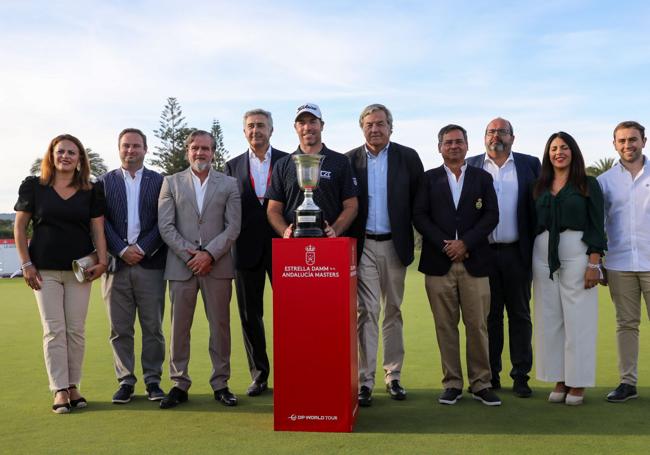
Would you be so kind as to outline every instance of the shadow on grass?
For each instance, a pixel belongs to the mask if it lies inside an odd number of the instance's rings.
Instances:
[[[580,406],[571,406],[550,403],[546,400],[551,389],[535,389],[532,397],[525,399],[515,397],[509,389],[499,390],[499,396],[503,403],[501,407],[489,407],[473,399],[472,395],[464,391],[462,399],[455,405],[441,405],[436,400],[442,390],[420,389],[410,389],[407,400],[400,402],[394,401],[380,391],[373,395],[373,405],[369,408],[360,408],[354,433],[476,434],[567,435],[595,434],[616,435],[648,435],[647,417],[650,413],[650,387],[639,388],[639,398],[625,403],[609,403],[604,398],[611,389],[605,388],[587,389],[584,404]]]
[[[197,412],[209,412],[222,411],[232,413],[261,414],[269,414],[272,419],[273,411],[273,396],[270,392],[258,397],[238,396],[238,405],[233,407],[228,407],[223,405],[215,400],[213,395],[202,393],[192,394],[190,390],[188,401],[179,405],[175,408],[169,409],[160,409],[160,401],[148,401],[146,397],[136,396],[131,402],[124,404],[115,404],[110,401],[101,401],[89,400],[89,404],[87,408],[77,410],[73,410],[73,414],[77,414],[81,415],[86,413],[123,411],[124,412],[136,412],[151,411],[160,413]]]

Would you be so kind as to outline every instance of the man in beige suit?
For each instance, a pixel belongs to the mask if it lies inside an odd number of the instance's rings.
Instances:
[[[187,400],[191,380],[189,375],[190,333],[198,292],[201,291],[210,330],[209,351],[213,368],[210,382],[216,400],[227,406],[236,406],[237,398],[229,391],[227,383],[230,376],[230,345],[229,304],[231,296],[231,282],[234,272],[230,249],[239,234],[241,221],[240,196],[236,180],[212,169],[211,165],[215,150],[215,139],[209,132],[198,130],[191,133],[186,140],[187,156],[191,168],[164,178],[159,198],[158,219],[161,237],[169,247],[164,278],[168,280],[172,309],[171,315],[170,372],[173,387],[161,402],[161,409],[172,408]]]

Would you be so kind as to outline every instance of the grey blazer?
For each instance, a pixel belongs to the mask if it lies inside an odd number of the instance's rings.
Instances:
[[[215,260],[211,271],[208,276],[218,279],[228,279],[234,277],[233,261],[230,252],[231,247],[239,235],[241,223],[241,203],[237,180],[212,169],[209,172],[207,186],[202,209],[198,209],[190,168],[173,175],[166,176],[163,182],[158,203],[158,224],[161,237],[169,247],[165,271],[165,280],[188,280],[193,274],[186,264],[192,258],[187,250],[202,248],[209,252]]]

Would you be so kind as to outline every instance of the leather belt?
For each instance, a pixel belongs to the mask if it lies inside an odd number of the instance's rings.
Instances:
[[[392,235],[391,233],[383,234],[376,234],[366,233],[365,236],[366,238],[377,241],[387,241],[392,239]]]

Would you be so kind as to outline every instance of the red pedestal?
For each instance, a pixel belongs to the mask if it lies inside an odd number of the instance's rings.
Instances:
[[[347,238],[294,238],[296,239],[273,239],[273,309],[274,331],[274,429],[288,431],[352,432],[358,408],[357,318],[356,239]]]

